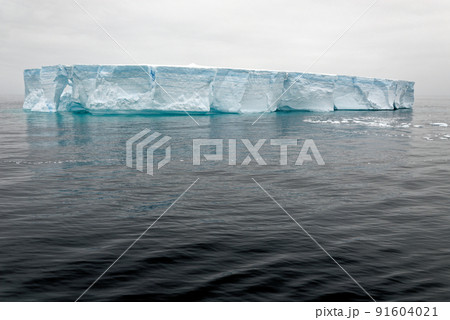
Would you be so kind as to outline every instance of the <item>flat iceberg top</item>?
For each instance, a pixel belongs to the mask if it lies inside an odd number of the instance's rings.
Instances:
[[[62,111],[83,111],[95,114],[111,113],[183,112],[206,113],[211,112],[244,113],[284,110],[326,111],[343,110],[392,110],[404,108],[412,108],[414,101],[414,82],[398,80],[294,72],[207,67],[193,65],[185,66],[136,65],[76,65],[70,66],[57,65],[24,70],[25,92],[24,110],[53,112]]]

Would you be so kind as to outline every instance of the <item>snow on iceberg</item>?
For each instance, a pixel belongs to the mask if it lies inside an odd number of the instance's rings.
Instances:
[[[24,110],[51,112],[64,111],[86,111],[94,114],[113,113],[180,112],[188,111],[195,113],[221,112],[230,113],[246,113],[282,110],[324,111],[343,110],[390,110],[406,108],[412,108],[414,101],[414,82],[370,78],[275,71],[252,70],[191,66],[184,67],[140,65],[77,65],[69,66],[58,65],[39,68],[24,70],[25,92]]]

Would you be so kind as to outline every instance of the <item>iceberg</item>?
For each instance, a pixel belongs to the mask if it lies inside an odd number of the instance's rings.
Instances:
[[[65,111],[72,112],[88,112],[94,114],[121,113],[176,113],[180,112],[199,113],[221,112],[226,113],[251,113],[295,110],[325,112],[340,110],[384,110],[411,109],[414,103],[414,82],[407,81],[335,75],[329,75],[293,72],[189,66],[122,65],[75,65],[71,66],[56,65],[24,70],[25,96],[23,108],[30,111],[53,112]]]

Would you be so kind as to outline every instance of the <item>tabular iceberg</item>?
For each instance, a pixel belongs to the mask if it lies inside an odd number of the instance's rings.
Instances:
[[[24,71],[25,93],[24,109],[49,112],[66,111],[76,112],[83,111],[95,114],[114,113],[179,112],[201,113],[216,112],[235,113],[270,112],[278,110],[332,111],[337,110],[390,110],[412,108],[414,101],[414,82],[360,77],[289,72],[202,67],[186,67],[139,65],[77,65],[69,66],[57,65],[43,67],[39,69],[28,69]]]

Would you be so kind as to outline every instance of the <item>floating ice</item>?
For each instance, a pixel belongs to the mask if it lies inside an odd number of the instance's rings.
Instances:
[[[288,72],[201,67],[193,65],[187,67],[136,65],[125,66],[103,65],[81,65],[67,66],[57,65],[43,67],[39,69],[28,69],[24,71],[25,89],[25,99],[23,108],[28,110],[52,112],[61,111],[86,111],[92,113],[135,113],[158,112],[179,112],[206,113],[211,112],[246,113],[285,110],[324,111],[345,110],[391,110],[405,108],[412,108],[414,100],[414,82],[345,76],[327,75]]]
[[[306,117],[303,121],[308,123],[319,124],[344,125],[355,125],[372,127],[389,128],[409,128],[411,125],[411,123],[403,122],[399,122],[395,119],[389,119],[374,117],[363,117],[345,118],[337,119],[339,118],[329,119],[321,119],[321,117]]]
[[[430,123],[430,125],[435,126],[444,127],[448,127],[448,124],[446,123]]]

